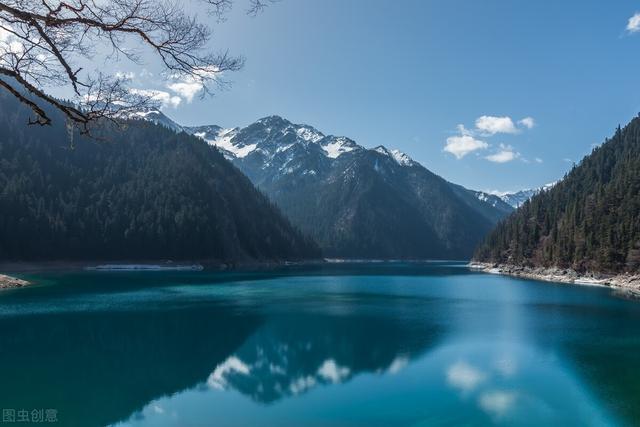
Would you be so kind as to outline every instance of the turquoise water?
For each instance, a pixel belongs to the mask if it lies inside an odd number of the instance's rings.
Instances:
[[[340,426],[559,425],[611,426],[638,425],[640,418],[640,302],[624,300],[605,288],[573,286],[536,282],[470,272],[461,264],[440,262],[415,264],[365,264],[298,267],[262,273],[167,272],[110,273],[102,272],[50,273],[32,277],[39,285],[0,293],[0,407],[20,409],[55,408],[59,426]]]

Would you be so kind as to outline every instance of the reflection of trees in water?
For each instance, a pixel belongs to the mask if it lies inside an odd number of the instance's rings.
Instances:
[[[254,331],[262,320],[252,315],[235,316],[231,310],[218,307],[214,310],[204,308],[158,312],[63,314],[5,318],[0,323],[0,377],[2,381],[0,404],[5,408],[57,408],[61,426],[101,426],[127,418],[152,399],[186,389],[201,381]]]
[[[0,404],[8,408],[58,408],[61,425],[89,427],[114,423],[133,416],[152,400],[184,390],[202,386],[233,388],[259,402],[267,403],[297,394],[317,385],[343,382],[362,372],[394,372],[431,345],[438,335],[439,328],[430,323],[424,312],[425,299],[361,294],[325,296],[255,301],[250,305],[235,306],[192,302],[185,309],[176,307],[134,312],[75,312],[6,317],[0,321]]]
[[[319,385],[344,382],[361,372],[394,373],[433,344],[437,335],[436,327],[425,322],[400,320],[402,316],[315,316],[301,315],[297,316],[284,316],[273,320],[266,324],[212,372],[208,379],[208,385],[215,388],[233,388],[259,402],[268,403],[299,394]]]

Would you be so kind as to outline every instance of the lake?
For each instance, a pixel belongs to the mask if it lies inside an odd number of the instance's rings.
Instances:
[[[535,282],[468,271],[462,262],[381,263],[296,266],[265,272],[92,272],[44,273],[26,276],[39,284],[0,293],[0,403],[4,415],[40,416],[36,410],[44,410],[60,426],[348,426],[553,425],[614,426],[637,425],[640,418],[640,302],[627,300],[604,288]]]

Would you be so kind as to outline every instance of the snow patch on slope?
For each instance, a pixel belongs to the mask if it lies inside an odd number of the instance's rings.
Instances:
[[[238,129],[236,128],[232,128],[228,129],[222,129],[214,139],[206,139],[206,134],[203,132],[194,133],[194,135],[204,140],[209,144],[225,151],[238,158],[242,158],[245,157],[257,148],[257,144],[241,145],[237,145],[232,142],[232,140]]]
[[[296,129],[296,134],[301,138],[307,141],[314,142],[314,143],[320,141],[324,136],[323,134],[310,127],[303,126]]]
[[[334,139],[330,142],[322,146],[322,148],[326,153],[328,157],[334,159],[340,156],[340,155],[354,150],[354,147],[348,139],[343,137],[339,137]]]
[[[515,208],[518,208],[528,200],[542,191],[546,191],[550,189],[556,185],[560,181],[555,181],[544,185],[538,188],[530,189],[526,189],[514,192],[504,191],[487,191],[487,193],[500,197],[503,201]]]
[[[397,163],[402,166],[411,166],[415,164],[415,161],[406,154],[396,149],[392,150],[388,150],[385,146],[379,146],[373,149],[379,153],[390,157]]]
[[[396,149],[392,150],[391,149],[391,154],[394,159],[399,165],[406,166],[410,166],[415,162],[408,155]]]

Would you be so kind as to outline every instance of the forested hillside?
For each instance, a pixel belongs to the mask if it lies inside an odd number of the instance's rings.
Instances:
[[[122,131],[107,125],[94,136],[105,140],[75,137],[72,145],[61,117],[55,115],[54,127],[27,126],[29,112],[11,97],[0,97],[0,260],[103,260],[198,259],[230,261],[296,259],[320,256],[317,246],[291,226],[270,201],[252,186],[250,181],[214,148],[195,137],[142,121],[130,122]]]
[[[497,227],[477,250],[475,260],[519,265],[571,267],[579,271],[614,272],[632,271],[637,272],[640,268],[640,116],[623,129],[618,128],[613,137],[595,149],[567,174],[565,178],[549,190],[542,192],[527,202]]]

